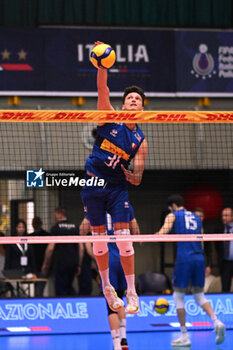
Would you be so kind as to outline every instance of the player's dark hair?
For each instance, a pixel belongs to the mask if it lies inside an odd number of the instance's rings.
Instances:
[[[175,204],[179,207],[184,206],[184,201],[183,197],[179,194],[174,194],[168,197],[168,206],[172,206],[170,205]]]
[[[67,212],[65,208],[61,207],[57,207],[55,210],[55,212],[64,216],[65,217],[67,217]]]
[[[193,212],[199,212],[204,214],[204,210],[202,208],[198,207],[196,208],[195,209]]]
[[[127,95],[133,92],[134,92],[138,93],[141,97],[142,99],[142,104],[144,107],[144,102],[146,97],[143,90],[140,87],[136,86],[129,86],[131,87],[127,87],[124,91],[123,100],[123,104],[125,103],[125,99]]]

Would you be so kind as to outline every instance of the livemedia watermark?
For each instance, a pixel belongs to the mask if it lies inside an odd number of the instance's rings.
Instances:
[[[104,187],[105,183],[105,180],[94,176],[92,176],[87,179],[79,176],[74,172],[46,172],[41,168],[37,170],[26,170],[26,187],[31,188],[59,187],[82,187],[86,186],[91,187]]]

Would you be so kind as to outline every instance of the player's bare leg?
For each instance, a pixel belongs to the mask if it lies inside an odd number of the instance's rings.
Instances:
[[[177,311],[177,315],[180,323],[181,331],[181,337],[171,342],[172,346],[179,346],[177,347],[186,346],[190,346],[191,344],[187,331],[185,324],[185,309],[183,308],[178,308]]]
[[[225,339],[225,325],[219,320],[218,319],[214,312],[210,303],[208,302],[206,302],[206,303],[202,305],[203,310],[210,316],[214,324],[216,335],[216,344],[218,345],[223,343]]]
[[[173,296],[177,312],[178,319],[180,324],[181,336],[177,339],[172,341],[171,344],[172,346],[177,347],[175,346],[181,347],[186,346],[190,346],[191,344],[185,323],[186,319],[186,314],[184,306],[184,301],[185,289],[179,288],[174,287],[174,291]]]
[[[214,312],[211,305],[207,299],[206,299],[202,288],[197,287],[193,287],[193,295],[198,305],[200,305],[205,312],[210,316],[214,325],[216,334],[216,344],[220,344],[224,342],[225,338],[225,325],[218,319],[216,314]]]
[[[123,268],[127,284],[127,305],[126,310],[125,308],[126,313],[135,314],[139,312],[140,311],[139,306],[139,300],[136,292],[135,285],[134,259],[134,252],[132,244],[133,243],[125,242],[120,244],[119,243],[117,244],[120,251],[120,255],[122,267]],[[114,226],[114,231],[116,235],[118,231],[123,233],[129,230],[129,224],[127,223],[115,223]]]
[[[124,304],[123,300],[118,297],[116,292],[115,291],[115,290],[111,284],[109,278],[109,255],[107,246],[107,242],[97,242],[93,243],[93,250],[98,267],[102,282],[103,290],[104,295],[107,301],[110,308],[114,311],[118,311]],[[106,235],[106,229],[105,225],[100,225],[102,226],[93,226],[92,229],[92,233],[94,236],[99,235]]]

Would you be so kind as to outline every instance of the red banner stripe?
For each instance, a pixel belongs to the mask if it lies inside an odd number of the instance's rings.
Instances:
[[[211,326],[213,325],[209,322],[191,322],[193,326]]]
[[[44,326],[38,326],[36,327],[28,327],[33,331],[49,331],[52,329],[50,327]]]
[[[18,71],[31,71],[34,69],[28,64],[1,64],[1,66],[5,69],[3,70]]]

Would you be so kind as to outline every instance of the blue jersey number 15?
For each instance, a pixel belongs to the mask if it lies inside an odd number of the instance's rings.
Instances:
[[[185,215],[185,223],[186,229],[191,230],[196,230],[197,228],[197,223],[196,219],[194,215]]]

